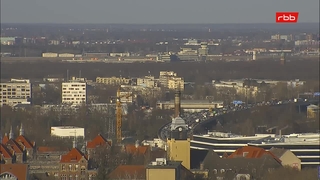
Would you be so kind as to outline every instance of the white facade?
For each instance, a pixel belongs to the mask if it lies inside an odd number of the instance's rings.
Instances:
[[[71,137],[83,138],[85,137],[85,133],[84,128],[77,127],[71,126],[60,126],[56,127],[51,127],[51,136],[62,137],[66,138],[68,137],[72,138]]]
[[[15,106],[17,104],[30,104],[32,96],[32,86],[29,80],[17,79],[11,79],[11,81],[10,82],[0,83],[0,106],[7,105],[11,106]]]
[[[154,77],[152,76],[146,76],[143,78],[137,78],[137,86],[142,86],[150,88],[153,88],[155,86]]]
[[[76,56],[74,54],[66,53],[62,53],[57,56],[62,57],[71,57],[72,58]]]
[[[42,53],[42,57],[58,57],[58,53]]]
[[[86,82],[66,82],[62,83],[62,103],[65,104],[72,104],[74,105],[86,103],[87,94],[86,87]]]

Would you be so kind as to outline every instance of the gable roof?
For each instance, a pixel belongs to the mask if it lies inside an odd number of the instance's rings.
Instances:
[[[2,140],[2,144],[6,144],[9,140],[9,138],[7,134],[5,134]]]
[[[76,148],[74,148],[70,150],[67,154],[63,155],[62,156],[60,162],[61,163],[69,163],[78,162],[83,158],[85,158],[87,161],[87,158],[81,151]]]
[[[92,149],[93,149],[99,146],[106,145],[111,146],[111,142],[110,142],[104,138],[101,134],[98,134],[93,140],[88,142],[87,144],[87,148]]]
[[[0,144],[0,153],[3,157],[4,158],[12,158],[12,154],[8,148],[3,144]]]
[[[260,158],[265,155],[269,155],[273,157],[276,160],[281,163],[281,160],[273,154],[271,152],[267,151],[262,148],[251,146],[245,146],[243,147],[238,149],[233,153],[227,158],[235,158],[239,157],[250,158]]]
[[[19,180],[29,179],[28,178],[28,165],[26,164],[1,164],[0,167],[0,177],[5,174],[10,174],[15,176]]]
[[[12,139],[10,139],[6,144],[8,148],[8,146],[16,153],[22,153],[24,152],[24,148],[22,147],[21,146],[21,145],[14,140]]]
[[[146,173],[145,166],[141,165],[119,165],[115,170],[110,173],[109,178],[112,179],[145,179],[146,177]]]
[[[29,149],[34,147],[34,146],[33,142],[32,144],[30,140],[23,135],[19,135],[16,139],[16,142],[21,143],[24,147],[25,145],[25,148]]]
[[[277,157],[280,158],[284,153],[288,151],[288,150],[281,148],[276,148],[272,147],[269,151]]]
[[[138,146],[129,144],[130,145],[126,145],[125,149],[128,154],[143,155],[145,155],[146,154],[149,147],[150,146]]]

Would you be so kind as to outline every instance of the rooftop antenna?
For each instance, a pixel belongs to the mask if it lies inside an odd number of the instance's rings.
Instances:
[[[79,80],[81,77],[81,70],[79,70]]]

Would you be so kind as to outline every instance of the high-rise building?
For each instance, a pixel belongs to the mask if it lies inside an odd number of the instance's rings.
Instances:
[[[7,82],[0,83],[0,104],[1,106],[5,105],[14,106],[18,104],[31,104],[32,92],[32,85],[29,80],[23,79],[11,79],[11,81]]]
[[[70,104],[74,105],[85,104],[87,99],[87,93],[86,88],[87,90],[87,84],[86,82],[76,81],[69,81],[71,82],[66,82],[62,83],[62,103],[65,104]]]

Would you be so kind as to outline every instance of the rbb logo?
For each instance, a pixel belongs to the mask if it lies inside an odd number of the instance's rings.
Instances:
[[[276,12],[276,23],[297,23],[299,14],[299,12]]]

